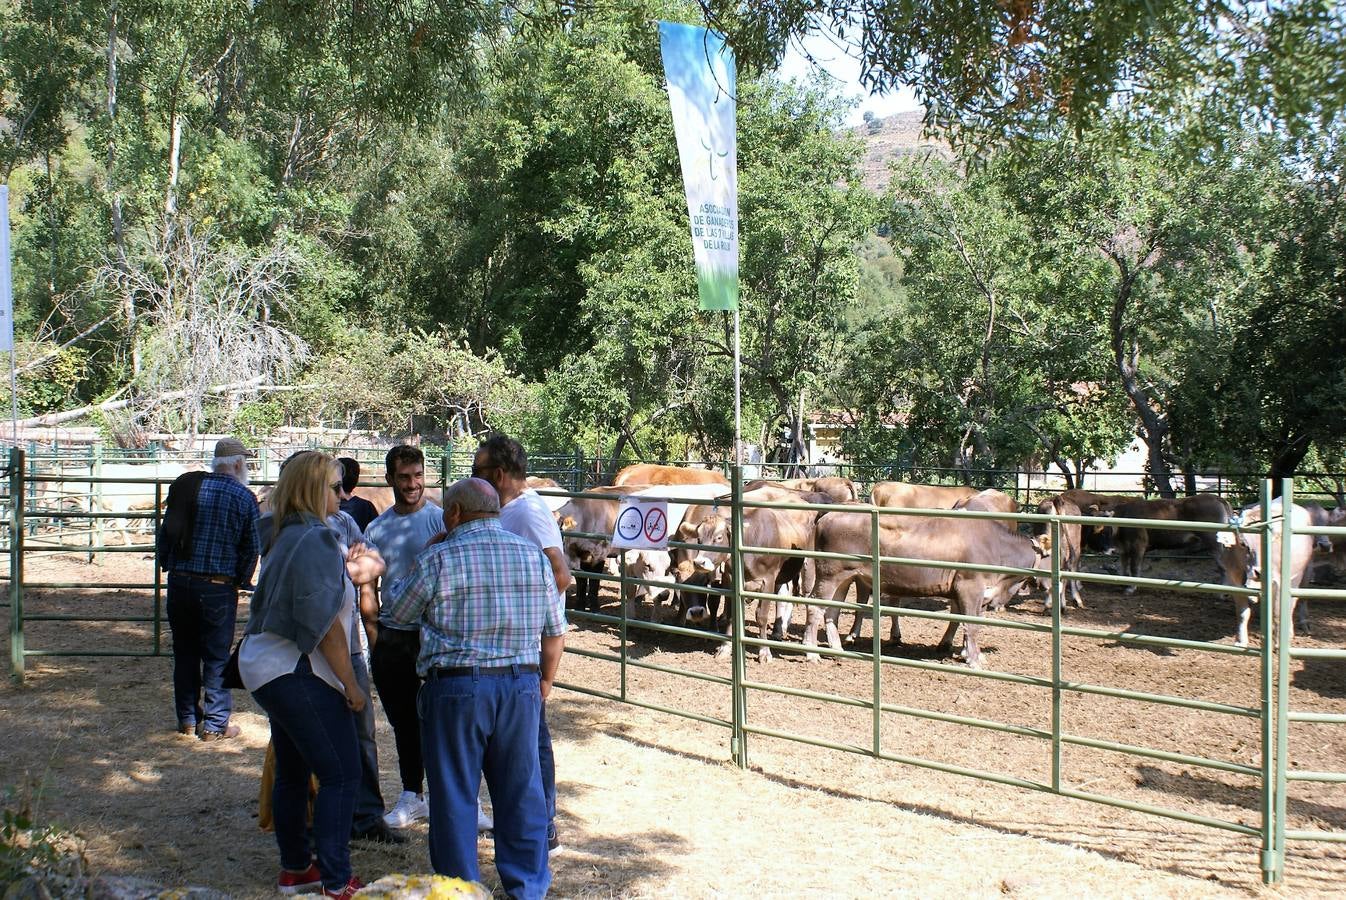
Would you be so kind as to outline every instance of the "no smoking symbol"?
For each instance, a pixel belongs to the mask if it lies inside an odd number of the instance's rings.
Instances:
[[[667,533],[667,517],[661,509],[656,508],[649,511],[644,522],[645,535],[648,541],[656,543],[663,541]]]

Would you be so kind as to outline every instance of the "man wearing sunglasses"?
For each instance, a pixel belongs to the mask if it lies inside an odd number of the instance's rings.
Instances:
[[[494,434],[478,445],[471,474],[488,482],[496,489],[500,500],[499,522],[505,530],[531,541],[543,550],[551,569],[556,592],[553,599],[563,621],[565,592],[572,580],[559,528],[551,512],[541,497],[527,486],[527,456],[522,444],[502,434]],[[559,851],[561,846],[555,824],[556,798],[554,757],[550,733],[545,719],[545,698],[539,728],[539,759],[548,814],[548,846],[551,853]]]

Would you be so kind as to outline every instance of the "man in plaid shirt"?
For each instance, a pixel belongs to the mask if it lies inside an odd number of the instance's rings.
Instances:
[[[161,530],[157,550],[160,566],[167,571],[167,615],[173,639],[173,680],[178,733],[210,741],[232,738],[240,733],[238,726],[230,724],[233,696],[223,685],[223,673],[234,637],[239,589],[250,585],[259,554],[256,526],[259,504],[248,487],[248,460],[254,454],[235,438],[224,438],[217,443],[211,472],[202,478],[194,495],[177,501],[191,506],[190,531],[184,554]]]
[[[444,494],[445,539],[422,552],[410,574],[392,586],[383,609],[396,624],[421,623],[421,646],[417,672],[427,680],[418,697],[430,806],[429,848],[432,867],[439,874],[479,881],[476,835],[477,788],[484,772],[494,807],[496,867],[507,895],[518,898],[543,898],[550,884],[547,839],[548,814],[542,789],[537,746],[542,701],[549,695],[563,650],[566,625],[562,606],[553,602],[553,578],[550,563],[535,543],[505,531],[499,524],[499,497],[487,481],[471,477],[453,484]]]

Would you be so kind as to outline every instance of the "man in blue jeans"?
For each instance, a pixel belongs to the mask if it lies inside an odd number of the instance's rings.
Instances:
[[[186,490],[180,492],[175,481],[164,526],[156,537],[159,565],[167,571],[167,614],[173,639],[173,678],[177,731],[209,742],[238,736],[240,728],[230,724],[233,696],[222,684],[223,669],[229,657],[235,629],[239,588],[249,586],[258,558],[256,527],[258,504],[248,487],[248,459],[254,455],[239,440],[227,437],[217,443],[210,474],[190,473],[179,478]]]
[[[534,542],[505,531],[499,523],[499,499],[494,489],[484,480],[469,477],[452,485],[444,494],[445,538],[422,554],[384,611],[394,623],[420,623],[421,647],[416,669],[426,681],[418,696],[423,753],[429,790],[429,845],[432,868],[439,874],[479,881],[475,819],[478,787],[484,773],[493,803],[496,870],[509,897],[531,900],[545,896],[551,881],[547,841],[548,814],[541,783],[537,741],[542,704],[550,692],[563,649],[566,625],[563,610],[553,599],[554,585],[549,562]]]
[[[472,475],[487,481],[496,489],[500,502],[500,524],[507,531],[533,541],[548,559],[556,589],[554,600],[564,611],[565,593],[572,581],[561,532],[550,510],[541,496],[527,486],[527,454],[520,443],[502,434],[493,434],[480,444],[474,457]],[[539,758],[549,818],[548,831],[549,852],[554,853],[562,849],[555,823],[556,811],[556,787],[554,753],[544,705],[539,725]]]

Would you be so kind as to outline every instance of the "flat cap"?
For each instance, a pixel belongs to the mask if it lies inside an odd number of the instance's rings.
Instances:
[[[219,440],[216,445],[214,454],[215,458],[222,458],[238,456],[254,457],[255,453],[249,449],[237,438],[230,437]]]

